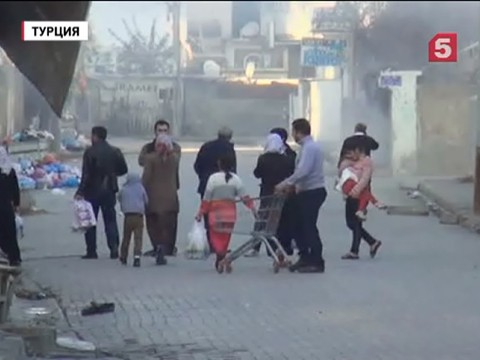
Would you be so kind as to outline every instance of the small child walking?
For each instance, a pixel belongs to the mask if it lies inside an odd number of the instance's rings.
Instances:
[[[350,193],[355,186],[360,183],[366,185],[360,193],[358,198],[359,204],[356,214],[362,221],[366,220],[366,209],[370,203],[380,209],[384,209],[385,205],[379,202],[372,193],[370,187],[371,178],[373,173],[373,163],[370,157],[357,150],[347,152],[341,162],[339,168],[339,179],[336,186],[336,190],[342,192],[346,197]]]
[[[134,238],[134,256],[133,267],[140,267],[141,263],[140,259],[142,252],[144,217],[146,206],[148,202],[148,198],[140,177],[137,173],[129,173],[125,183],[120,191],[118,196],[120,204],[121,210],[124,215],[123,237],[120,250],[120,260],[123,265],[126,265],[129,252],[130,243],[132,234]]]

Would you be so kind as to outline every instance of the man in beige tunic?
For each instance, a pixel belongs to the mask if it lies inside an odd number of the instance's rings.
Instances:
[[[154,124],[155,138],[152,142],[145,144],[142,148],[138,158],[138,162],[140,166],[144,167],[146,158],[147,155],[155,152],[155,140],[158,135],[165,134],[170,134],[170,125],[166,120],[160,119]],[[176,244],[178,218],[178,211],[169,217],[169,221],[172,223],[171,228],[172,230],[170,234],[171,238],[166,240],[165,253],[166,256],[175,256],[177,251]],[[153,237],[156,225],[156,216],[147,212],[146,217],[146,227],[152,246],[152,250],[147,251],[144,255],[147,256],[156,256],[155,241]],[[173,141],[173,151],[178,157],[176,173],[176,186],[178,191],[180,186],[179,177],[179,163],[181,155],[181,148],[179,144]]]

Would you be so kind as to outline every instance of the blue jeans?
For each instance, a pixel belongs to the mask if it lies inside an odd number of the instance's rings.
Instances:
[[[105,229],[105,233],[107,240],[107,244],[111,252],[117,252],[119,245],[119,234],[117,222],[115,206],[116,202],[116,196],[114,192],[110,191],[106,191],[93,198],[86,198],[92,205],[93,210],[97,219],[101,209]],[[97,253],[96,226],[87,230],[85,234],[85,239],[87,250],[87,255],[92,255]]]

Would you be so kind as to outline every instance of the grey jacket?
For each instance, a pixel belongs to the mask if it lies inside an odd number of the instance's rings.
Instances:
[[[125,183],[119,193],[118,197],[120,204],[121,210],[124,214],[131,213],[144,214],[148,200],[147,194],[142,183],[141,179],[139,175],[134,173],[127,175],[127,179]]]

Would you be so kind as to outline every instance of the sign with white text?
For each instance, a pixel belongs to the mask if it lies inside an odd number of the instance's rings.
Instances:
[[[22,24],[21,35],[23,41],[88,41],[89,36],[88,21],[23,21]]]
[[[301,62],[302,66],[307,67],[337,66],[343,66],[346,61],[346,55],[347,41],[338,39],[333,40],[321,39],[314,39],[303,39],[301,47]]]

